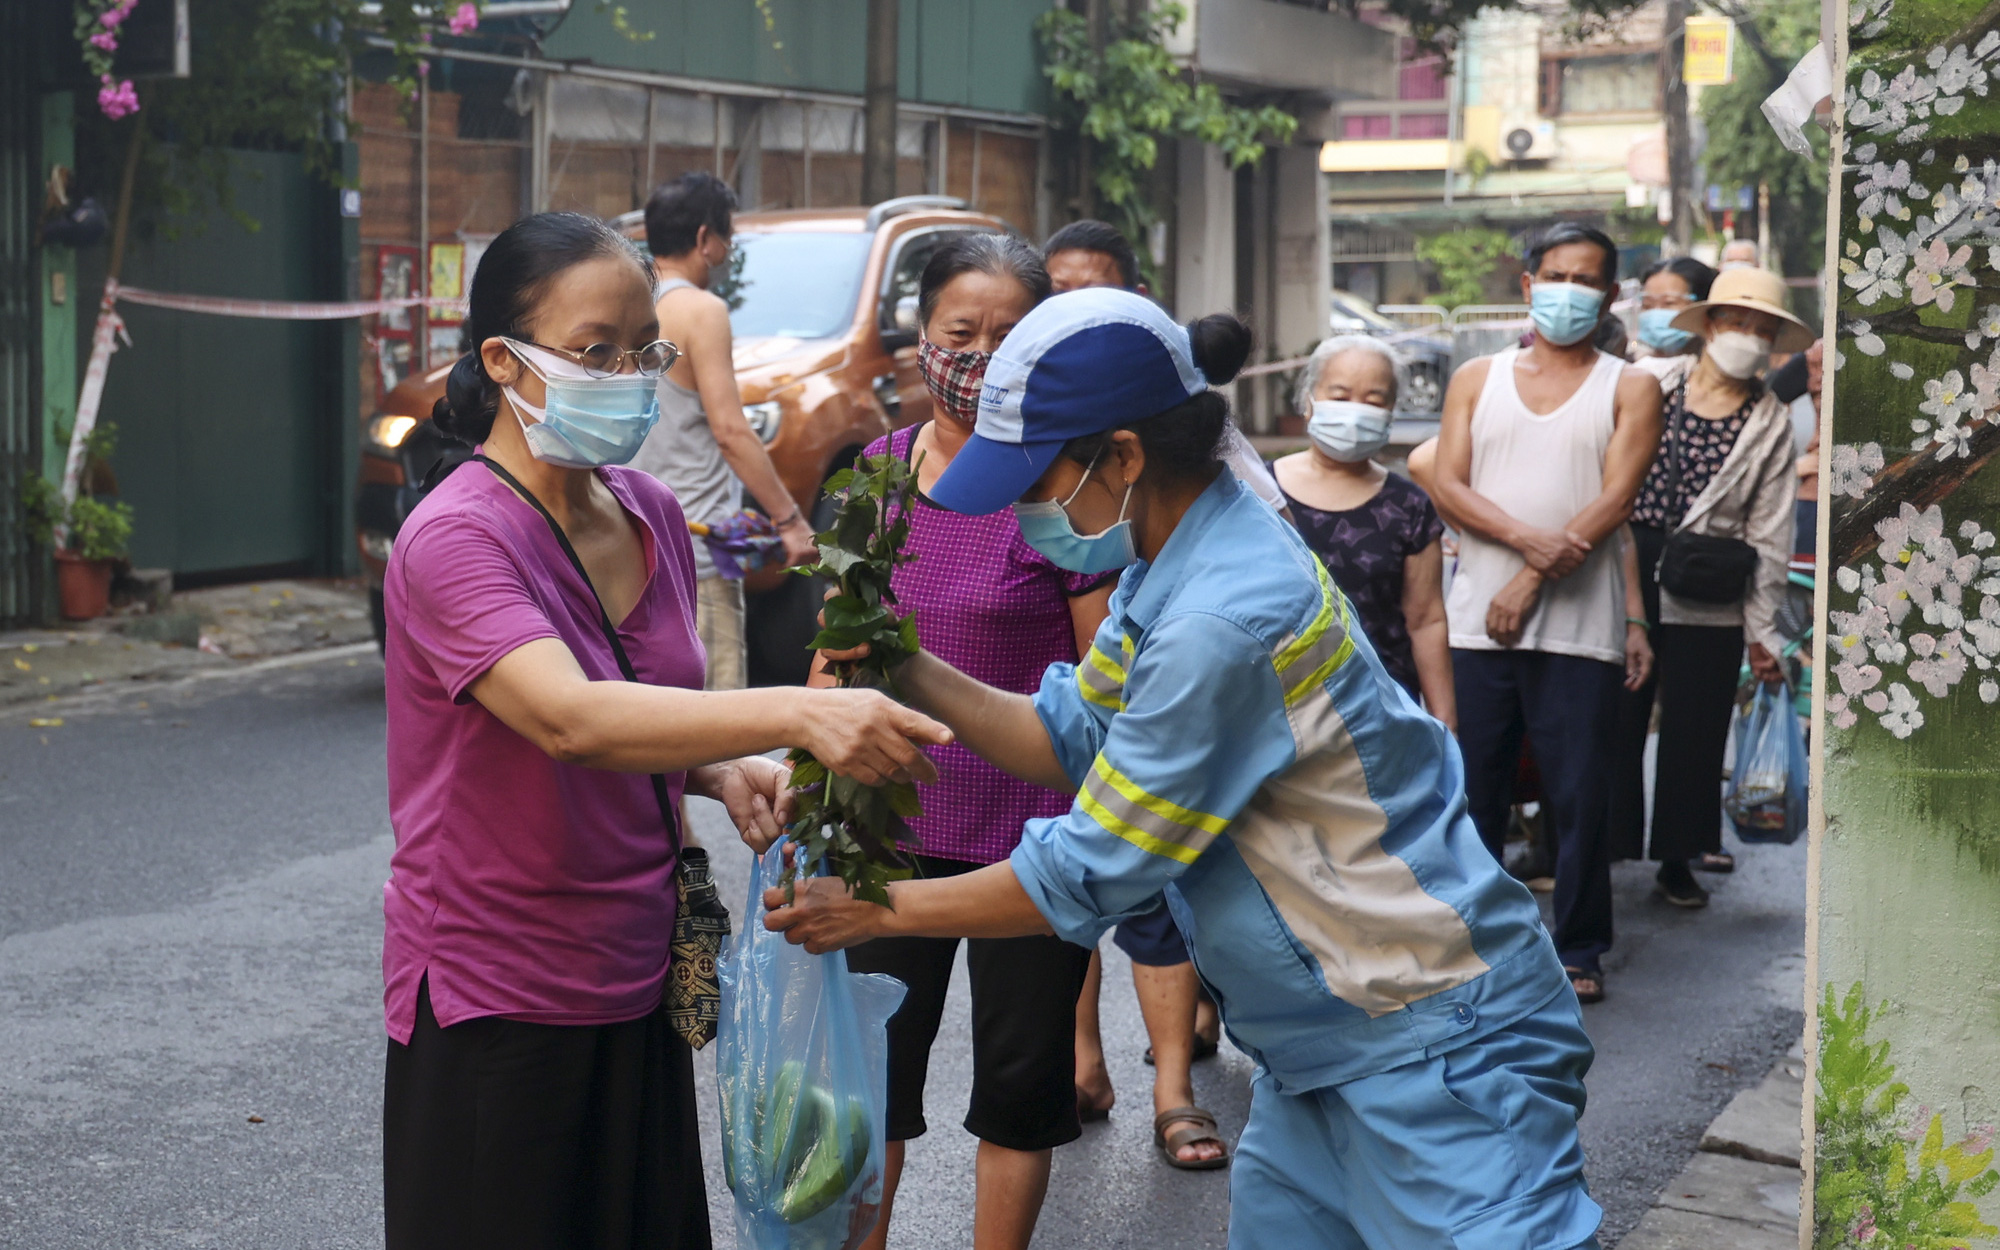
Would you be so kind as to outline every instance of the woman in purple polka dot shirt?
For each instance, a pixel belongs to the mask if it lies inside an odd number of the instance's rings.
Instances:
[[[1050,936],[968,941],[975,1079],[964,1128],[978,1137],[976,1219],[980,1246],[1027,1248],[1046,1190],[1053,1148],[1081,1136],[1074,1076],[1074,1007],[1091,951]],[[1116,574],[1082,575],[1060,569],[1025,543],[1011,509],[972,517],[934,506],[919,495],[906,548],[917,558],[897,570],[893,584],[900,609],[914,612],[923,648],[982,681],[1005,690],[1032,694],[1050,663],[1077,661],[1104,619]],[[921,277],[919,364],[934,403],[932,420],[877,441],[865,450],[918,462],[919,492],[932,486],[973,431],[981,383],[992,352],[1015,324],[1050,293],[1050,278],[1036,249],[1011,236],[967,233],[939,244]],[[911,821],[919,876],[955,875],[1005,859],[1018,843],[1026,820],[1063,815],[1072,797],[1018,781],[955,744],[931,752],[940,779],[919,787],[925,815]],[[865,1247],[885,1246],[906,1141],[926,1131],[923,1094],[929,1052],[938,1029],[958,943],[956,939],[886,938],[848,951],[853,971],[891,973],[910,989],[889,1027],[888,1157],[881,1221]]]

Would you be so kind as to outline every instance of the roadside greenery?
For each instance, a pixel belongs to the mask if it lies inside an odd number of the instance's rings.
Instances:
[[[1994,1171],[1993,1126],[1976,1126],[1965,1139],[1946,1145],[1942,1117],[1923,1105],[1907,1116],[1903,1108],[1912,1091],[1897,1078],[1888,1041],[1871,1042],[1868,1033],[1887,1007],[1869,1007],[1857,982],[1841,1000],[1829,984],[1819,1015],[1820,1039],[1819,1087],[1815,1103],[1814,1250],[1839,1250],[1868,1244],[1903,1250],[1957,1250],[2000,1231],[1982,1220],[1974,1201],[2000,1187],[2000,1172]]]
[[[848,650],[867,644],[870,653],[862,659],[833,665],[832,672],[839,686],[878,689],[895,696],[891,669],[920,649],[914,615],[897,616],[890,583],[895,567],[914,558],[904,551],[909,529],[909,506],[916,489],[916,469],[893,454],[862,458],[854,468],[833,474],[826,489],[840,502],[831,527],[817,536],[820,563],[798,571],[831,580],[838,590],[824,605],[822,630],[810,645],[814,649]],[[800,851],[783,880],[824,860],[831,872],[853,887],[856,897],[888,906],[887,883],[910,876],[910,866],[898,846],[910,835],[906,820],[922,813],[915,787],[907,782],[870,786],[830,771],[808,751],[796,749],[789,755],[798,796],[797,815],[789,831]]]
[[[1491,228],[1469,227],[1417,240],[1415,248],[1417,259],[1431,267],[1443,289],[1426,297],[1424,302],[1449,309],[1484,302],[1485,282],[1502,258],[1510,253],[1510,241],[1507,233]]]
[[[1045,70],[1071,125],[1092,143],[1089,161],[1096,198],[1134,246],[1149,282],[1157,286],[1148,235],[1160,215],[1147,188],[1163,142],[1190,137],[1219,148],[1231,170],[1257,162],[1270,144],[1287,144],[1297,131],[1297,119],[1273,105],[1249,109],[1228,103],[1214,84],[1192,80],[1166,49],[1165,42],[1188,16],[1183,5],[1165,0],[1114,24],[1102,47],[1094,46],[1087,18],[1063,8],[1050,8],[1035,23],[1045,56]]]
[[[1816,125],[1804,128],[1815,152],[1811,160],[1785,149],[1762,112],[1761,103],[1781,84],[1793,65],[1820,38],[1820,5],[1814,0],[1735,0],[1719,8],[1736,23],[1739,36],[1732,83],[1703,89],[1698,108],[1708,136],[1700,161],[1706,183],[1732,190],[1768,183],[1773,248],[1772,267],[1790,274],[1813,274],[1824,264],[1825,212],[1829,161],[1826,133]]]

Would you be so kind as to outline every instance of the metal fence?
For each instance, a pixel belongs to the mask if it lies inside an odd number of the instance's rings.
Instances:
[[[1377,312],[1401,325],[1421,329],[1438,328],[1449,324],[1450,313],[1440,306],[1425,304],[1386,304],[1377,306]]]

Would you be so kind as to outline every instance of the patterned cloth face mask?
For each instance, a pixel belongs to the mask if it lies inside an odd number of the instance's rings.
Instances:
[[[934,401],[942,410],[967,426],[975,425],[983,380],[992,357],[992,352],[947,349],[923,338],[919,343],[918,360],[921,375]]]

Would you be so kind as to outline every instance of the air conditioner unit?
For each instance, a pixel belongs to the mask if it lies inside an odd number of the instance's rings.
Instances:
[[[1500,127],[1501,157],[1507,160],[1545,160],[1557,156],[1557,146],[1554,123],[1546,119],[1530,115],[1503,118]]]

